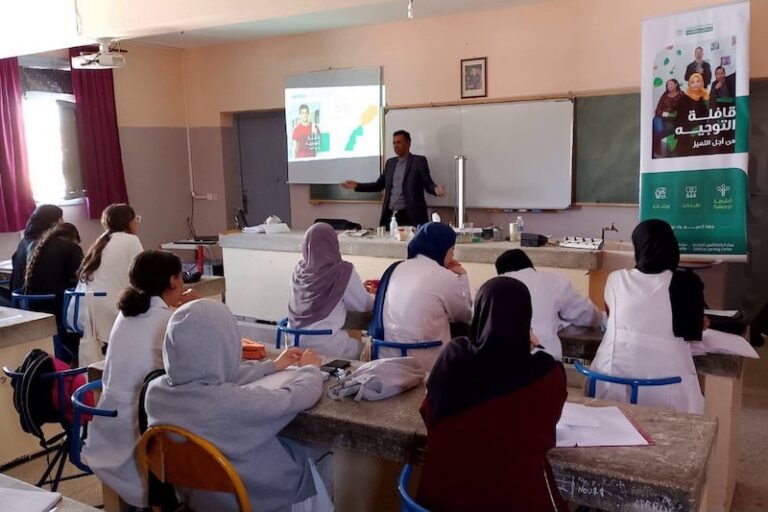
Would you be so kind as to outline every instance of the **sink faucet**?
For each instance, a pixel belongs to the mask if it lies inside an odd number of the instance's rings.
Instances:
[[[611,223],[610,227],[603,227],[601,231],[601,239],[605,240],[605,233],[606,231],[610,231],[619,232],[619,230],[615,227],[614,222],[611,222]]]

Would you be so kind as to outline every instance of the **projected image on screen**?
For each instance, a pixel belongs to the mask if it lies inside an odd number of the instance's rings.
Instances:
[[[376,85],[357,86],[292,88],[286,89],[285,96],[288,161],[292,162],[328,159],[339,159],[378,156],[380,152],[380,124],[379,115],[380,87]]]

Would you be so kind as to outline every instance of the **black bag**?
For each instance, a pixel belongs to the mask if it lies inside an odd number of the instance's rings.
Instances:
[[[24,431],[33,435],[40,439],[41,446],[46,447],[48,443],[40,427],[46,423],[54,423],[59,421],[58,411],[54,407],[52,396],[54,381],[39,379],[40,375],[55,372],[53,358],[46,352],[39,349],[32,349],[15,372],[23,374],[20,378],[12,379],[14,407],[19,414],[21,427]]]

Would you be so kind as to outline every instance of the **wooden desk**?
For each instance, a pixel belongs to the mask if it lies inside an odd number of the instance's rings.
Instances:
[[[717,429],[716,421],[702,416],[679,414],[652,408],[620,404],[655,440],[656,446],[616,448],[557,448],[548,455],[563,496],[570,501],[607,510],[667,510],[681,512],[701,510],[708,465]],[[425,394],[424,384],[400,395],[380,402],[333,401],[325,393],[314,408],[299,414],[281,433],[299,441],[334,447],[335,466],[343,466],[353,459],[368,458],[368,467],[391,464],[395,474],[383,477],[380,467],[367,476],[363,473],[336,467],[335,495],[337,510],[386,510],[396,499],[396,473],[404,462],[421,463],[426,443],[426,431],[418,411]],[[89,367],[89,379],[100,378],[104,362]],[[568,400],[597,405],[607,405],[603,402],[577,397]],[[335,382],[331,379],[326,388]]]
[[[224,276],[215,276],[203,275],[199,282],[193,283],[185,284],[185,288],[196,290],[202,298],[212,298],[221,300],[226,290],[226,282]]]
[[[79,502],[63,496],[55,508],[55,512],[86,512],[97,511],[98,509],[80,502]],[[42,491],[44,490],[22,481],[16,479],[4,474],[0,474],[0,488],[16,489],[30,491]]]

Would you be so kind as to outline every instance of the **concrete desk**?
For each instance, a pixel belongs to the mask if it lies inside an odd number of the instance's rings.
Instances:
[[[56,320],[53,315],[4,307],[0,307],[0,366],[7,366],[14,369],[20,364],[27,353],[34,348],[40,348],[52,354],[53,348],[52,338],[57,332]],[[0,464],[5,464],[21,456],[40,451],[36,438],[22,431],[17,413],[14,409],[12,397],[13,393],[10,380],[0,373],[0,408],[3,412],[0,416],[0,436],[3,440],[0,444]],[[52,425],[43,429],[48,433],[54,432]]]
[[[2,260],[0,263],[0,280],[10,279],[12,272],[12,260]]]
[[[706,510],[702,503],[708,465],[717,427],[714,420],[699,416],[678,414],[645,407],[620,405],[645,429],[656,442],[656,446],[616,448],[557,448],[548,454],[563,497],[570,501],[607,510],[652,510],[689,511]],[[283,430],[284,435],[301,441],[333,446],[336,450],[335,463],[345,463],[345,451],[394,462],[397,470],[405,462],[420,463],[426,444],[426,432],[418,411],[426,392],[422,385],[406,393],[380,402],[333,401],[324,395],[315,407],[298,415],[296,419]],[[352,510],[344,490],[339,492],[339,484],[349,488],[365,489],[371,501],[363,504],[358,493],[354,507],[368,510],[384,510],[381,493],[389,489],[394,496],[396,473],[384,481],[374,482],[349,481],[358,477],[345,471],[346,481],[339,483],[337,467],[336,496],[338,511]],[[577,402],[598,405],[602,402],[574,397]],[[384,485],[384,489],[374,489],[378,484]]]
[[[738,454],[737,439],[740,424],[742,397],[742,386],[744,358],[740,356],[717,354],[694,356],[694,361],[705,400],[705,415],[718,419],[717,441],[713,458],[708,486],[708,508],[713,511],[729,511],[735,488]],[[570,358],[578,359],[588,363],[593,359],[602,339],[602,334],[599,329],[584,327],[569,326],[559,332],[565,359]],[[579,374],[569,370],[569,386],[580,386],[585,379]]]
[[[63,496],[57,504],[55,508],[55,512],[86,512],[97,511],[98,509]],[[31,491],[43,491],[46,489],[41,489],[25,482],[13,478],[4,474],[0,474],[0,488],[4,488]]]
[[[702,510],[707,470],[717,428],[716,421],[702,416],[678,414],[647,407],[620,405],[655,440],[656,446],[616,448],[557,448],[549,455],[562,495],[570,501],[607,510],[664,510],[683,512]],[[281,434],[300,441],[334,447],[335,454],[335,497],[337,510],[389,510],[396,501],[396,474],[405,462],[421,463],[426,445],[426,431],[418,411],[425,395],[423,384],[403,394],[380,402],[333,401],[325,393],[313,408],[298,415]],[[89,379],[100,378],[104,367],[102,362],[89,367]],[[577,397],[568,399],[582,404],[609,405],[603,402]],[[360,459],[367,459],[366,471],[360,471]],[[331,379],[326,388],[335,382]]]
[[[57,333],[56,319],[52,314],[34,312],[5,307],[0,306],[0,349],[2,349],[30,341],[47,338],[51,337]]]
[[[219,243],[223,251],[225,274],[228,284],[227,304],[236,316],[267,321],[278,321],[286,316],[290,289],[290,277],[295,266],[300,261],[303,230],[270,235],[244,233],[221,235]],[[539,270],[554,270],[566,274],[580,294],[587,295],[594,292],[602,295],[602,281],[599,289],[592,290],[592,282],[589,273],[601,268],[602,252],[549,247],[526,248],[526,252]],[[381,238],[356,238],[341,234],[339,238],[341,251],[345,260],[352,262],[362,279],[379,279],[388,266],[395,261],[405,259],[407,254],[407,243]],[[496,274],[493,263],[500,254],[507,250],[521,247],[517,242],[484,242],[472,244],[456,244],[455,254],[467,271],[473,296],[481,285]]]

